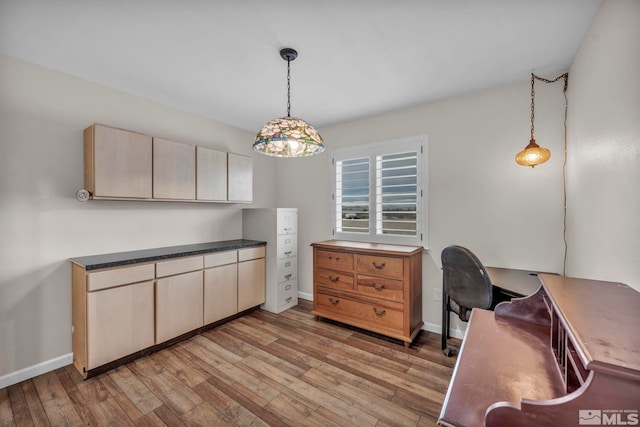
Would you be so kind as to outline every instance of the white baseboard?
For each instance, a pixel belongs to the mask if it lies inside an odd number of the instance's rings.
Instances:
[[[16,384],[22,381],[30,379],[42,374],[52,371],[59,368],[73,363],[73,352],[65,355],[34,365],[0,377],[0,389]]]
[[[298,297],[305,300],[312,301],[313,301],[313,294],[306,293],[304,292],[300,292],[299,290],[298,295]]]

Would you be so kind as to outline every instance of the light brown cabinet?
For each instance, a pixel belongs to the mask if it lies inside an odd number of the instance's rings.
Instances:
[[[204,276],[204,323],[209,324],[233,315],[238,312],[238,276],[237,251],[227,251],[204,256],[205,265]]]
[[[232,153],[228,153],[228,201],[233,202],[251,202],[253,198],[253,187],[252,158],[250,157]]]
[[[164,139],[98,124],[94,124],[84,130],[84,154],[85,167],[84,188],[92,199],[170,201],[245,203],[250,203],[253,199],[253,163],[251,157],[219,151]]]
[[[142,353],[162,348],[178,340],[202,331],[243,311],[258,308],[265,300],[265,242],[234,240],[207,244],[185,245],[176,254],[176,247],[91,256],[72,259],[72,297],[73,363],[85,378],[107,370]],[[165,250],[170,259],[163,255]],[[184,256],[180,256],[184,247]],[[195,252],[201,255],[191,256]]]
[[[313,314],[318,318],[322,317],[365,329],[401,340],[408,346],[419,332],[423,324],[422,317],[422,247],[380,244],[331,240],[313,244],[314,286],[314,303]]]
[[[227,201],[227,153],[202,147],[196,147],[197,175],[197,192],[196,199],[204,201]]]
[[[84,130],[84,140],[85,170],[84,183],[85,189],[89,191],[94,199],[124,198],[147,199],[152,198],[152,137],[142,134],[95,124]]]
[[[147,264],[111,269],[106,269],[88,273],[80,266],[73,264],[72,268],[73,286],[72,290],[73,296],[73,362],[85,376],[87,371],[143,349],[155,344],[154,303],[154,264]]]
[[[266,272],[265,255],[265,247],[258,247],[254,248],[244,249],[238,251],[238,312],[245,310],[265,302],[265,276]]]
[[[192,145],[176,142],[158,138],[153,138],[153,197],[157,199],[192,200],[196,199],[196,147]]]

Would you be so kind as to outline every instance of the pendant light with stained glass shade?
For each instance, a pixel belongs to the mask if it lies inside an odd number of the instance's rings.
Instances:
[[[310,156],[321,153],[325,150],[324,142],[319,134],[310,124],[299,118],[291,117],[290,112],[291,107],[290,96],[290,62],[296,59],[298,54],[296,50],[289,48],[285,48],[280,51],[280,56],[287,61],[287,116],[274,119],[264,125],[257,135],[253,147],[254,150],[263,154],[272,156],[289,158]]]

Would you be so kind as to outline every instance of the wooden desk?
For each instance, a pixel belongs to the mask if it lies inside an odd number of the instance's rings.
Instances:
[[[636,330],[640,322],[640,293],[623,284],[540,274],[542,285],[534,295],[498,305],[494,312],[474,308],[441,413],[437,424],[445,426],[579,426],[581,411],[598,411],[604,425],[632,425],[640,407],[640,335]]]
[[[534,294],[540,286],[540,282],[538,278],[539,272],[527,270],[523,270],[495,267],[489,267],[485,266],[485,269],[489,275],[493,285],[500,288],[514,297],[522,297]]]

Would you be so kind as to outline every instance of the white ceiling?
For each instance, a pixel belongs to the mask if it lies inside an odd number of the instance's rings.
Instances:
[[[320,127],[504,84],[528,81],[531,72],[550,78],[567,70],[593,18],[601,0],[183,0],[0,0],[0,49],[1,53],[255,132],[268,120],[286,115],[286,62],[278,56],[282,46],[298,49],[299,58],[291,63],[291,114]]]

